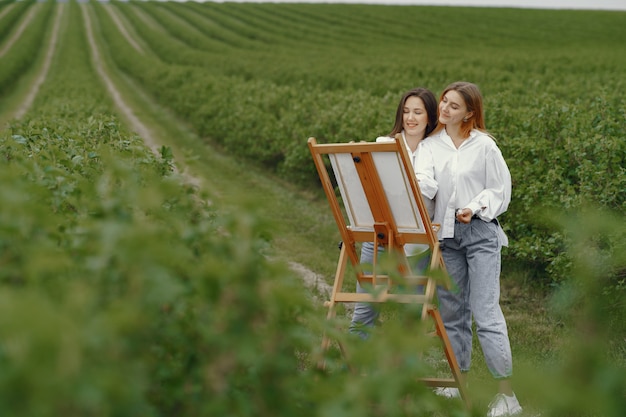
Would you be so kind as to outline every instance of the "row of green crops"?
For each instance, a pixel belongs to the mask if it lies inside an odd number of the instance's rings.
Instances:
[[[2,65],[0,65],[0,94],[6,94],[10,92],[15,85],[15,80],[34,63],[36,57],[37,57],[44,39],[44,31],[51,19],[53,7],[54,3],[36,4],[27,2],[17,4],[2,18],[0,25],[2,32],[0,32],[0,42],[3,38],[3,34],[5,25],[9,29],[14,26],[19,26],[18,20],[26,14],[32,12],[35,14],[29,24],[29,28],[18,38],[13,46],[5,52],[1,59]],[[9,36],[4,34],[5,42]],[[31,6],[27,11],[25,6]]]
[[[305,405],[303,392],[291,389],[312,379],[303,373],[294,372],[302,361],[294,352],[306,353],[312,344],[297,318],[304,319],[311,308],[298,281],[282,267],[269,264],[264,257],[261,221],[235,214],[219,217],[202,202],[204,198],[174,174],[165,149],[157,157],[113,116],[112,106],[92,66],[79,4],[66,2],[60,39],[50,73],[27,117],[0,131],[0,202],[0,414],[8,416],[103,416],[304,415],[297,410]]]
[[[626,13],[619,12],[369,6],[356,5],[118,2],[97,8],[101,28],[117,65],[205,137],[238,157],[252,160],[304,187],[317,187],[317,177],[305,140],[312,135],[322,142],[369,140],[390,130],[397,101],[403,91],[419,84],[439,93],[448,83],[462,78],[479,84],[485,96],[487,127],[496,136],[511,169],[514,183],[513,205],[501,219],[513,242],[506,254],[509,262],[531,266],[537,276],[559,282],[567,276],[571,260],[563,253],[568,240],[559,229],[541,219],[546,210],[572,210],[587,204],[623,213],[625,206],[626,103],[623,94],[626,76]],[[104,11],[104,7],[115,8],[151,52],[140,59]]]
[[[0,13],[3,17],[2,21],[3,23],[0,27],[0,40],[8,39],[8,35],[15,26],[26,10],[32,5],[33,1],[27,1],[16,3],[7,1],[0,3]]]

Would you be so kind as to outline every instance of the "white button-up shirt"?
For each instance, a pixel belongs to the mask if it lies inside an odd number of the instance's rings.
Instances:
[[[417,162],[414,166],[424,199],[435,199],[435,206],[433,222],[441,225],[439,239],[454,237],[455,211],[460,208],[470,208],[474,214],[485,221],[491,221],[507,210],[511,197],[511,176],[507,165],[494,140],[487,134],[477,130],[472,130],[469,137],[457,149],[445,129],[421,142]],[[500,229],[503,245],[508,245],[506,238]]]

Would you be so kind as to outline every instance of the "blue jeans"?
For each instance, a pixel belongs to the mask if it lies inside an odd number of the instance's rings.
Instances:
[[[363,339],[367,339],[369,336],[368,328],[372,328],[375,324],[378,317],[379,313],[372,303],[362,302],[356,302],[352,319],[349,328],[349,332],[357,335]],[[364,242],[361,249],[360,264],[373,264],[374,242]],[[415,274],[423,274],[426,270],[430,262],[430,256],[420,256],[414,270]],[[357,293],[368,293],[369,291],[361,286],[357,280]],[[385,248],[379,247],[379,253]]]
[[[498,238],[498,224],[474,218],[468,225],[455,221],[454,238],[443,239],[442,253],[445,264],[454,286],[449,292],[442,288],[438,288],[439,309],[443,322],[461,371],[466,372],[470,370],[472,347],[472,316],[476,323],[477,335],[488,367],[494,378],[506,378],[512,375],[512,357],[506,322],[499,303],[500,291],[501,244]]]

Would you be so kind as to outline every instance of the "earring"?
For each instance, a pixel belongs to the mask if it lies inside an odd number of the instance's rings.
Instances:
[[[469,119],[468,118],[464,118],[463,121],[463,122],[467,122]]]

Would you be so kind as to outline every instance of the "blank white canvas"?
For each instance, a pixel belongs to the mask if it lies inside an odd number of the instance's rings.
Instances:
[[[418,206],[413,194],[409,179],[400,158],[400,154],[388,152],[373,152],[372,156],[380,178],[396,224],[399,232],[425,233],[425,229],[420,214]],[[414,175],[412,171],[408,174]]]
[[[400,156],[397,152],[373,152],[372,157],[382,184],[399,232],[425,233],[425,229],[411,188],[410,181],[404,169]],[[329,155],[331,163],[349,221],[350,228],[355,231],[373,231],[374,219],[351,153],[336,153]]]
[[[338,185],[351,228],[356,231],[369,231],[373,230],[374,219],[351,154],[349,153],[337,153],[329,155],[331,163]]]

